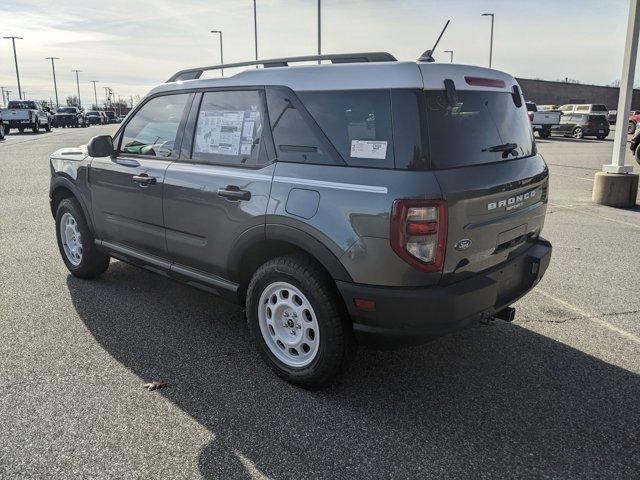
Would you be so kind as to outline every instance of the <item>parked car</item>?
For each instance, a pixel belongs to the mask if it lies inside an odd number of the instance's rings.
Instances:
[[[537,105],[533,102],[525,102],[527,110],[533,131],[538,133],[539,137],[543,139],[548,138],[551,134],[551,128],[560,123],[560,118],[563,114],[559,111],[538,111]]]
[[[88,127],[88,122],[84,113],[79,107],[71,106],[60,107],[57,111],[54,117],[56,127]]]
[[[605,116],[608,115],[608,110],[604,104],[566,104],[557,108],[565,115],[574,113],[593,114],[597,114]]]
[[[601,140],[607,137],[610,132],[610,127],[605,116],[598,114],[588,114],[574,113],[562,116],[559,125],[552,127],[551,133],[557,135],[572,136],[579,139],[591,136]]]
[[[35,101],[23,100],[14,100],[8,102],[8,108],[4,109],[0,109],[0,114],[5,124],[5,133],[8,134],[12,128],[16,128],[21,133],[26,129],[30,129],[35,133],[39,132],[42,127],[47,131],[51,131],[51,125],[48,114]]]
[[[108,120],[107,123],[117,123],[116,120],[116,115],[114,111],[113,111],[108,110],[104,112],[106,115]]]
[[[630,112],[628,123],[628,133],[631,134],[635,134],[638,124],[640,121],[640,111],[635,110]]]
[[[111,256],[191,284],[244,305],[251,336],[267,365],[288,381],[306,387],[323,386],[345,367],[357,343],[379,346],[419,343],[486,319],[512,320],[515,310],[509,306],[539,283],[550,261],[551,244],[541,237],[547,203],[548,169],[535,144],[519,86],[512,76],[495,70],[464,65],[398,62],[387,53],[331,55],[332,64],[246,70],[237,76],[188,80],[220,66],[184,70],[151,91],[128,116],[115,135],[94,136],[85,149],[68,148],[52,153],[50,197],[61,258],[72,275],[83,278],[97,277],[108,268]],[[313,56],[253,63],[285,65],[319,59]]]
[[[88,124],[91,125],[99,125],[104,124],[104,119],[102,114],[98,111],[88,111],[86,114],[86,119]]]

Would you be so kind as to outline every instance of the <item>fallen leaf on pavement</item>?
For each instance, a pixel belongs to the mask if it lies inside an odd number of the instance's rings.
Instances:
[[[143,387],[150,391],[163,388],[167,386],[167,382],[165,381],[152,381],[154,382],[147,383],[143,385]]]

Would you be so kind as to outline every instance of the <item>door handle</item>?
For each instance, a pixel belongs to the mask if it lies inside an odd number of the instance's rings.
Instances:
[[[137,183],[142,186],[146,186],[156,184],[156,178],[152,177],[145,173],[141,174],[132,176],[132,178],[133,182]]]
[[[220,188],[217,192],[219,196],[227,198],[231,200],[250,200],[251,196],[251,192],[245,190],[241,190],[238,186],[233,185],[229,185],[225,188]]]

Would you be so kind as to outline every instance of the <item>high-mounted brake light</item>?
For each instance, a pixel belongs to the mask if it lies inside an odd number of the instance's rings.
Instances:
[[[465,76],[465,80],[468,85],[475,86],[481,86],[497,88],[505,88],[506,85],[504,81],[499,79],[481,77],[477,77]]]
[[[394,201],[392,210],[390,228],[390,241],[392,249],[402,258],[410,264],[424,271],[439,271],[442,267],[446,243],[447,222],[447,211],[446,202],[442,200],[429,200],[403,199]]]

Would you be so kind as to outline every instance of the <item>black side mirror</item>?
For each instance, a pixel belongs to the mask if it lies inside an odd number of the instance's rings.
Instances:
[[[87,146],[88,155],[92,157],[103,157],[112,156],[115,152],[114,153],[113,138],[109,135],[99,135],[101,136],[96,136],[91,139]]]

